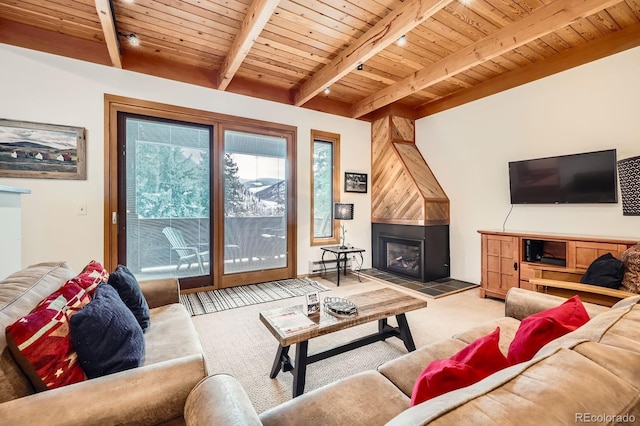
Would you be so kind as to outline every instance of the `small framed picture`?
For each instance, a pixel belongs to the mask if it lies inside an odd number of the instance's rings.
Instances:
[[[306,294],[305,314],[310,315],[318,314],[320,311],[320,303],[319,296],[318,292],[312,292]]]
[[[344,188],[345,192],[367,193],[367,174],[361,173],[345,172],[345,186]]]

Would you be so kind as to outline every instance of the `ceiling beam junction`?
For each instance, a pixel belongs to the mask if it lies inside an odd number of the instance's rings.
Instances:
[[[533,13],[510,26],[502,29],[446,57],[415,72],[402,80],[375,93],[354,104],[352,111],[352,118],[357,118],[384,106],[404,98],[414,93],[473,67],[566,26],[574,22],[620,2],[620,0],[557,0],[539,9]]]
[[[329,86],[354,70],[359,64],[363,63],[393,43],[449,4],[452,0],[407,0],[381,20],[357,40],[303,84],[294,94],[294,102],[295,106],[301,106]]]

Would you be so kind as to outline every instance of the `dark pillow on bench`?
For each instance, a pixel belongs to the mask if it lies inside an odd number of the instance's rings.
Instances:
[[[624,275],[624,265],[622,261],[614,257],[610,252],[601,256],[593,261],[581,279],[580,283],[595,285],[615,289],[619,288],[622,282]]]

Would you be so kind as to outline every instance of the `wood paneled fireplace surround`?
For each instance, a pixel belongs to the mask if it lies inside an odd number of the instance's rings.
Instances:
[[[372,122],[372,175],[371,179],[372,207],[372,266],[377,269],[409,277],[424,282],[449,277],[449,200],[415,144],[415,125],[412,119],[389,115]]]

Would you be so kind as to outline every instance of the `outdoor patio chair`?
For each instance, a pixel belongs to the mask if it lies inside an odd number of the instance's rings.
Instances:
[[[188,265],[187,270],[191,268],[192,261],[196,260],[201,273],[204,274],[203,258],[208,260],[209,254],[209,250],[201,251],[196,247],[187,245],[185,240],[181,231],[175,228],[169,227],[165,227],[162,231],[169,241],[173,250],[177,253],[179,259],[176,271],[179,272],[181,266],[185,263]]]

